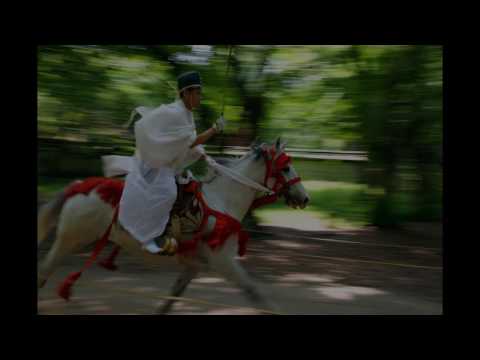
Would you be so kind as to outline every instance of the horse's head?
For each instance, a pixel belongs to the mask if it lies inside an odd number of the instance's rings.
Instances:
[[[284,196],[287,205],[293,208],[305,208],[310,199],[306,190],[302,184],[300,178],[297,174],[292,164],[291,159],[285,152],[286,143],[280,141],[279,137],[274,145],[269,145],[263,144],[256,148],[258,155],[264,158],[266,165],[266,173],[264,181],[264,185],[273,190],[278,197]]]

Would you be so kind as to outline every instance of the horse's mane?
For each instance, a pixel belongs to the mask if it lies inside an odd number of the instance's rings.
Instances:
[[[255,155],[255,159],[257,160],[261,155],[262,151],[261,147],[259,147],[253,146],[255,147],[250,147],[250,149],[244,154],[243,155],[229,158],[225,157],[214,157],[214,160],[219,163],[219,164],[229,168],[233,168],[237,165],[242,161],[246,159],[250,158]]]
[[[271,145],[264,143],[260,143],[257,141],[250,145],[249,150],[244,154],[240,156],[231,157],[219,156],[214,156],[213,159],[219,164],[231,169],[234,169],[238,166],[245,161],[254,158],[255,162],[260,159],[266,147],[270,147]],[[211,168],[207,168],[207,172],[204,174],[196,176],[197,179],[203,182],[209,182],[216,178],[218,174]]]

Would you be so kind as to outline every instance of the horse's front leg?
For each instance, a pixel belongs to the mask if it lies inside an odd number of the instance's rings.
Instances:
[[[242,289],[247,298],[256,306],[263,310],[273,313],[278,313],[277,306],[270,302],[263,294],[256,283],[251,278],[246,271],[235,258],[238,247],[237,235],[232,235],[225,243],[221,249],[217,250],[211,251],[208,260],[212,269],[216,271]]]
[[[191,281],[195,278],[199,271],[199,267],[195,265],[191,264],[186,264],[184,270],[179,276],[174,284],[171,292],[171,296],[178,297],[182,295]],[[171,309],[174,303],[179,300],[175,299],[168,299],[162,306],[157,309],[156,314],[163,315],[167,314]]]

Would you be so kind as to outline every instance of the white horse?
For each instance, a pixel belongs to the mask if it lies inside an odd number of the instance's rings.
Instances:
[[[53,200],[42,207],[38,217],[38,246],[51,230],[58,223],[55,242],[38,270],[38,286],[40,289],[65,257],[93,243],[104,234],[113,217],[113,207],[101,199],[96,191],[91,191],[88,195],[78,194],[67,199],[63,190]],[[243,157],[230,161],[229,168],[257,183],[263,183],[271,189],[274,181],[277,185],[275,189],[280,196],[284,196],[288,205],[293,208],[304,208],[309,200],[309,196],[300,181],[294,168],[289,161],[275,162],[281,157],[288,160],[284,151],[285,145],[278,139],[275,145],[254,145]],[[172,297],[179,297],[205,264],[215,271],[241,288],[250,300],[266,309],[275,311],[276,307],[269,302],[236,259],[238,248],[238,234],[233,233],[221,247],[213,249],[204,242],[200,241],[193,256],[177,255],[177,259],[184,268],[171,290]],[[222,175],[217,175],[210,181],[202,183],[202,196],[210,208],[226,214],[241,222],[255,200],[261,193],[230,178]],[[147,264],[166,260],[168,257],[150,254],[142,250],[140,243],[115,222],[110,235],[110,240],[131,254],[140,256]],[[182,217],[182,240],[191,239],[198,228],[198,222],[194,229],[188,229],[188,225]],[[202,234],[208,235],[215,226],[215,218],[210,216]],[[176,300],[171,298],[156,312],[164,314],[169,311]]]

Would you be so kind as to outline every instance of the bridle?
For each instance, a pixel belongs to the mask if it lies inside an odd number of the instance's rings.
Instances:
[[[282,171],[289,167],[291,162],[291,158],[283,152],[276,158],[276,150],[273,148],[269,149],[262,149],[262,153],[266,166],[267,171],[264,178],[263,185],[272,190],[273,194],[264,196],[255,200],[249,209],[254,209],[267,204],[275,202],[280,197],[286,193],[291,186],[301,181],[300,177],[296,177],[287,181],[282,174]],[[272,178],[275,179],[272,189],[268,187],[268,180]]]

